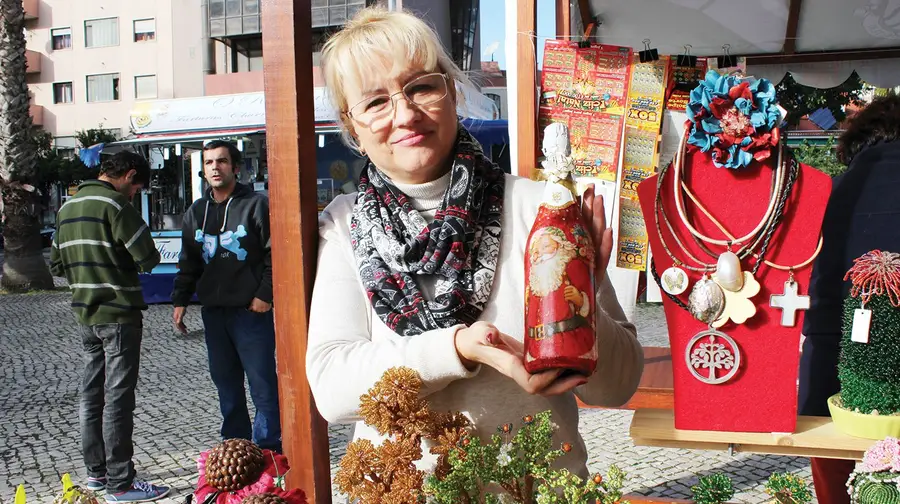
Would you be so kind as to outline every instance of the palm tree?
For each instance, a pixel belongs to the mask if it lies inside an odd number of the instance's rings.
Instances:
[[[36,175],[36,155],[31,136],[33,126],[29,110],[29,95],[26,80],[26,44],[24,32],[24,10],[22,0],[0,0],[0,211],[3,234],[5,259],[0,280],[0,287],[15,291],[46,289],[53,289],[53,281],[43,257],[40,233],[40,210],[39,195],[32,183]]]

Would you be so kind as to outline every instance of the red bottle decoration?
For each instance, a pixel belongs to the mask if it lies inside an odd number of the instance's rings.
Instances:
[[[532,373],[553,369],[562,369],[590,376],[596,367],[595,327],[594,250],[588,231],[582,220],[580,204],[571,175],[571,165],[568,131],[564,125],[554,123],[546,128],[543,142],[544,172],[548,182],[527,242],[525,265],[525,369]]]

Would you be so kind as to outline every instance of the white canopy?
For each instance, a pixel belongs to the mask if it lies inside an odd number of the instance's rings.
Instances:
[[[722,45],[730,44],[730,54],[748,57],[747,74],[779,82],[788,70],[799,83],[822,88],[833,87],[845,81],[854,70],[869,84],[879,87],[900,86],[900,0],[590,0],[591,14],[600,17],[596,35],[599,42],[643,49],[643,39],[647,39],[663,54],[682,54],[686,45],[691,45],[691,54],[698,56],[717,56],[723,53]]]

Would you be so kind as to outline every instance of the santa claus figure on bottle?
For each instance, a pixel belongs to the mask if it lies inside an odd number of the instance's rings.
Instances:
[[[590,376],[596,367],[596,356],[594,322],[594,248],[582,219],[581,205],[575,191],[567,126],[555,123],[546,127],[542,148],[545,158],[542,164],[547,182],[545,192],[528,240],[525,269],[526,288],[525,295],[525,367],[531,374],[551,369],[561,369]]]

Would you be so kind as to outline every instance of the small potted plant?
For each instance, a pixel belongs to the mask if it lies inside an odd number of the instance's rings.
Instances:
[[[847,483],[848,492],[853,503],[866,504],[889,504],[900,502],[900,442],[897,438],[888,437],[876,443],[866,451],[862,462],[851,475]]]
[[[731,479],[723,473],[716,473],[714,474],[700,476],[698,484],[691,487],[694,502],[698,504],[721,504],[725,503],[733,497],[735,493]]]
[[[564,469],[551,468],[555,461],[572,449],[568,442],[554,448],[552,438],[554,428],[548,411],[524,417],[518,430],[511,424],[502,425],[488,441],[471,434],[469,420],[460,413],[434,412],[420,395],[422,380],[416,372],[407,368],[392,368],[361,398],[360,415],[366,423],[388,438],[379,447],[364,439],[350,442],[334,480],[340,491],[361,504],[419,504],[426,501],[441,504],[490,504],[509,503],[532,504],[608,504],[623,503],[621,491],[625,474],[613,465],[605,478],[598,474],[586,481]],[[424,438],[432,443],[430,452],[438,457],[434,473],[428,474],[416,468],[414,462],[422,458],[421,442]]]
[[[774,502],[780,504],[807,504],[811,502],[813,497],[805,481],[797,476],[787,473],[773,473],[768,479],[765,486],[765,492],[772,497]]]

